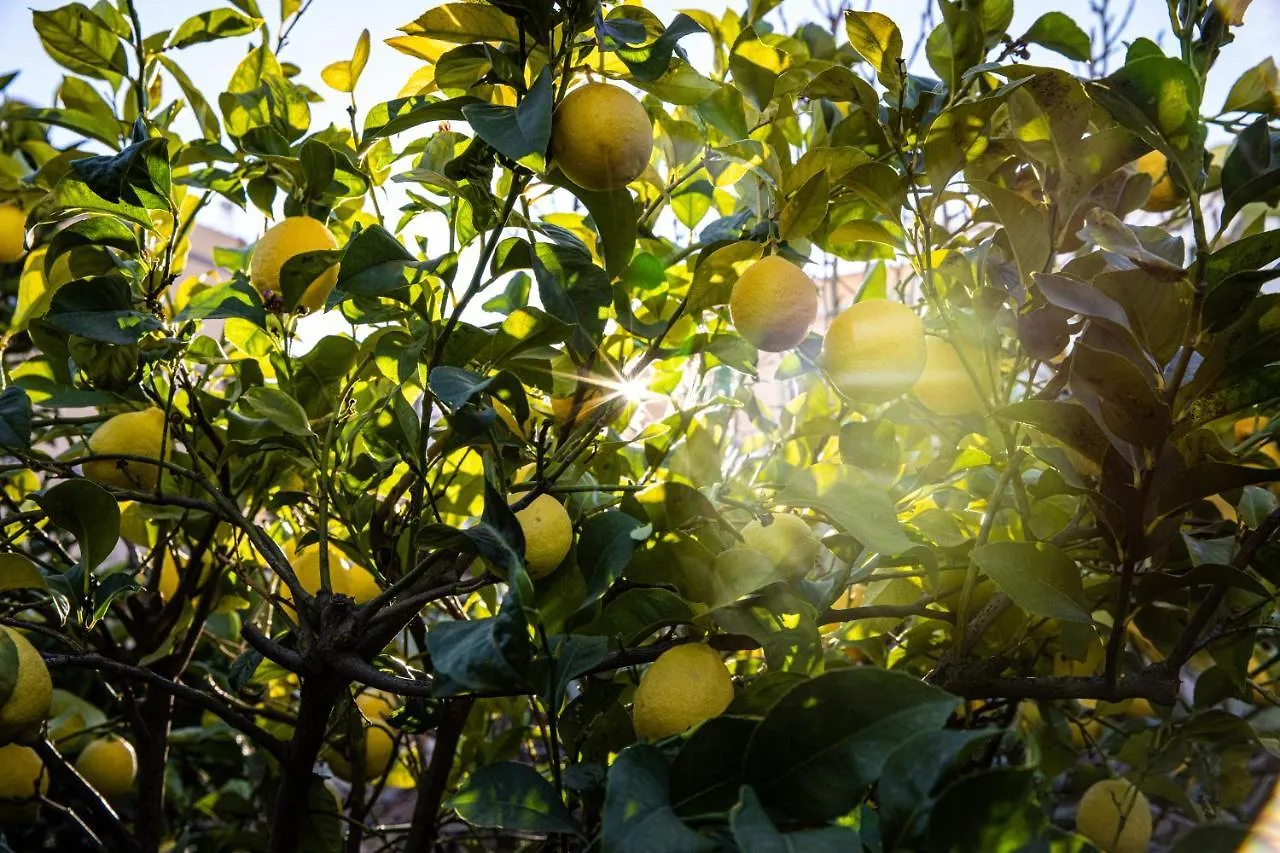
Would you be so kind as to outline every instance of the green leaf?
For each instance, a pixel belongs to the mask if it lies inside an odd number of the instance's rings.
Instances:
[[[89,190],[109,203],[152,210],[172,211],[172,184],[167,140],[159,138],[153,138],[128,146],[116,155],[87,157],[71,162],[71,172],[77,176]]]
[[[1277,68],[1274,58],[1268,56],[1255,66],[1246,71],[1236,80],[1227,96],[1222,109],[1223,113],[1238,111],[1259,113],[1274,117],[1280,114],[1280,72]]]
[[[688,623],[692,621],[693,614],[687,602],[680,596],[669,590],[658,588],[640,588],[626,590],[608,602],[599,616],[585,626],[575,629],[578,633],[600,635],[619,639],[623,646],[631,646],[661,627]]]
[[[1087,62],[1091,56],[1092,48],[1089,37],[1073,18],[1062,12],[1053,11],[1041,15],[1022,37],[1022,41],[1041,45],[1070,59],[1081,62]]]
[[[412,23],[401,28],[402,32],[412,36],[421,36],[457,44],[468,44],[472,42],[506,42],[514,45],[519,43],[519,32],[515,18],[494,6],[469,3],[446,3],[427,10]]]
[[[427,635],[428,650],[437,672],[435,694],[442,696],[452,695],[466,691],[489,692],[527,691],[529,686],[523,673],[527,671],[532,652],[521,610],[509,591],[497,616],[478,620],[441,622],[432,626]]]
[[[1208,461],[1193,465],[1176,473],[1163,484],[1157,500],[1157,511],[1162,518],[1184,509],[1199,500],[1249,485],[1280,481],[1280,469],[1245,466],[1216,461]]]
[[[113,118],[108,119],[75,109],[37,108],[17,109],[12,114],[14,120],[26,120],[63,128],[90,139],[101,142],[114,149],[120,144],[120,123]]]
[[[898,66],[903,47],[903,40],[897,25],[885,15],[875,12],[848,11],[846,15],[846,30],[851,46],[876,70],[879,81],[891,92],[897,92],[902,86],[901,72]]]
[[[97,341],[122,346],[134,345],[147,333],[163,328],[163,324],[154,314],[134,309],[128,283],[117,276],[91,278],[69,283],[57,289],[46,314],[46,322],[64,331]]]
[[[1073,350],[1069,386],[1075,396],[1094,417],[1117,451],[1129,456],[1131,462],[1137,464],[1139,460],[1128,452],[1127,444],[1153,451],[1162,446],[1173,425],[1169,407],[1151,385],[1145,371],[1121,355],[1080,343]]]
[[[929,35],[926,44],[926,55],[930,66],[946,84],[948,91],[955,92],[961,87],[966,71],[981,61],[984,51],[984,34],[979,20],[972,14],[961,9],[959,5],[948,0],[939,0],[944,22],[937,25]]]
[[[1261,117],[1236,137],[1223,166],[1221,180],[1223,196],[1222,223],[1228,223],[1247,204],[1258,200],[1274,205],[1280,198],[1280,133],[1271,131],[1266,117]]]
[[[767,558],[746,549],[730,549],[717,555],[715,570],[716,597],[712,602],[713,606],[737,597],[738,589],[757,589],[767,585],[763,592],[732,605],[720,607],[713,613],[717,623],[728,632],[749,636],[761,645],[769,668],[774,671],[811,672],[821,670],[823,658],[821,640],[817,625],[817,611],[813,604],[790,588],[777,583],[777,570]],[[737,577],[726,582],[723,576],[730,572]]]
[[[688,817],[728,811],[736,801],[742,783],[743,761],[747,746],[758,724],[759,719],[725,714],[706,721],[689,734],[671,766],[671,802],[677,814]]]
[[[304,438],[314,436],[309,424],[306,412],[299,403],[283,391],[263,386],[249,388],[240,397],[241,406],[251,416],[265,419],[288,434]]]
[[[966,731],[944,730],[923,732],[906,740],[889,755],[884,765],[877,791],[881,835],[888,849],[923,849],[929,814],[943,785],[957,772],[956,766],[970,756],[976,746],[988,742],[1000,733],[980,730]]]
[[[1088,129],[1093,106],[1080,82],[1067,73],[1053,69],[1043,69],[1009,95],[1009,108],[1015,137],[1030,156],[1057,169],[1071,168],[1080,141]]]
[[[481,767],[472,772],[467,782],[448,802],[470,825],[516,831],[543,833],[581,834],[578,825],[550,783],[529,765],[512,762],[499,762]]]
[[[1086,624],[1091,622],[1090,610],[1083,590],[1080,568],[1066,553],[1047,543],[1013,542],[996,542],[974,549],[970,558],[1019,607],[1033,615]]]
[[[549,69],[545,68],[516,108],[486,104],[471,104],[462,107],[462,113],[479,137],[505,156],[515,160],[534,154],[545,157],[550,141],[553,95],[552,77]]]
[[[201,289],[191,298],[176,318],[179,323],[191,320],[240,318],[250,321],[260,328],[266,328],[266,315],[259,293],[242,277],[235,277],[231,281]]]
[[[795,687],[776,703],[757,728],[745,754],[746,782],[754,787],[764,803],[804,822],[822,822],[842,816],[857,804],[867,786],[880,776],[886,758],[902,741],[921,732],[939,729],[956,708],[956,698],[909,676],[868,666],[827,672]]]
[[[32,424],[32,413],[31,402],[25,390],[18,385],[11,385],[0,392],[0,449],[17,450],[26,450],[30,448]]]
[[[0,591],[19,589],[48,589],[48,584],[38,565],[19,553],[2,553],[0,557]],[[0,687],[0,704],[3,704],[3,689]]]
[[[1171,849],[1171,853],[1232,853],[1245,848],[1246,842],[1251,834],[1247,827],[1236,825],[1201,825],[1190,828]]]
[[[173,76],[196,117],[202,132],[207,139],[218,140],[221,136],[221,126],[216,112],[210,105],[204,95],[178,63],[166,56],[158,55],[156,60]]]
[[[655,81],[666,73],[671,63],[672,56],[680,39],[695,33],[704,32],[703,27],[687,15],[679,13],[658,38],[649,44],[636,47],[620,44],[616,49],[617,56],[626,64],[635,80]],[[610,18],[609,23],[616,23],[616,19]]]
[[[66,530],[74,536],[80,548],[80,564],[86,573],[91,571],[108,558],[119,540],[120,511],[116,501],[102,488],[93,482],[82,479],[68,479],[35,494],[34,499],[53,524]]]
[[[367,28],[361,32],[350,60],[341,60],[330,64],[321,71],[322,79],[330,86],[340,92],[348,93],[353,92],[366,65],[370,52],[370,34]]]
[[[825,170],[814,174],[797,190],[782,208],[779,221],[779,239],[784,241],[804,239],[819,227],[826,217],[829,194],[828,177]]]
[[[778,502],[783,505],[809,507],[822,513],[841,531],[849,534],[873,551],[888,556],[901,553],[912,546],[896,516],[893,504],[882,489],[877,488],[864,473],[853,467],[829,463],[822,463],[796,473],[779,495]]]
[[[1040,808],[1029,802],[1029,792],[1035,773],[1034,769],[1019,767],[996,767],[983,770],[954,782],[939,796],[930,816],[928,838],[921,849],[982,850],[1025,850],[1038,833],[1036,823],[1041,817]]]
[[[827,827],[797,831],[784,834],[777,829],[752,787],[743,785],[739,801],[729,813],[729,825],[740,853],[842,853],[861,849],[860,839],[855,831],[842,827]]]
[[[972,181],[971,187],[986,198],[1003,226],[1023,283],[1030,282],[1032,274],[1042,271],[1050,255],[1052,238],[1049,226],[1049,217],[1046,208],[1027,199],[1013,191],[985,181]]]
[[[669,769],[662,753],[654,747],[637,743],[622,751],[610,766],[606,791],[601,838],[601,853],[649,853],[660,850],[666,853],[708,853],[718,848],[714,842],[701,836],[683,823],[671,808]]]
[[[451,412],[458,410],[493,382],[496,377],[483,377],[473,371],[447,365],[431,369],[428,381],[431,390],[439,401]]]
[[[940,113],[930,125],[922,147],[930,186],[939,193],[966,163],[974,161],[986,151],[990,143],[989,122],[996,110],[1005,104],[1008,94],[1031,78],[1024,78],[1011,82],[990,94],[972,101],[955,104]]]
[[[727,303],[737,278],[737,267],[759,258],[763,248],[760,244],[749,241],[738,241],[715,249],[699,258],[694,274],[694,279],[689,292],[688,309],[692,315],[707,308]]]
[[[634,255],[638,232],[639,211],[634,198],[625,188],[604,192],[591,191],[578,186],[565,178],[557,169],[548,176],[549,182],[564,188],[583,202],[599,235],[606,271],[610,277],[616,277],[628,267]]]
[[[577,543],[578,564],[587,585],[587,593],[584,599],[584,607],[595,602],[621,577],[635,552],[652,531],[651,525],[644,525],[631,515],[617,510],[610,510],[593,516],[584,524]]]
[[[47,53],[62,66],[81,75],[107,80],[114,88],[128,72],[125,48],[119,36],[96,14],[78,1],[50,11],[33,11],[33,25]]]
[[[178,26],[172,33],[166,45],[166,49],[181,49],[192,45],[209,42],[221,39],[246,35],[257,29],[262,23],[262,19],[247,16],[228,8],[219,8],[190,17]]]
[[[475,97],[462,97],[442,100],[418,95],[394,99],[380,104],[371,109],[366,116],[361,143],[366,146],[379,138],[386,137],[431,121],[464,121],[462,107],[469,104],[480,104]]]

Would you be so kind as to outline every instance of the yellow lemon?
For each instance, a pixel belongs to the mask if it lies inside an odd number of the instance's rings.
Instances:
[[[254,248],[250,273],[251,281],[266,303],[283,299],[279,275],[287,261],[300,254],[315,251],[338,249],[338,243],[334,236],[322,222],[306,215],[286,218],[266,231]],[[340,266],[335,263],[315,278],[304,291],[297,304],[313,312],[320,310],[337,282]]]
[[[352,563],[340,549],[330,543],[328,547],[328,561],[330,580],[330,589],[333,593],[349,596],[358,604],[366,602],[377,596],[381,590],[375,578],[366,568]],[[301,552],[293,551],[289,561],[302,586],[314,596],[321,588],[320,548],[313,544]],[[286,599],[291,596],[286,585],[281,591]]]
[[[1124,778],[1099,781],[1086,790],[1080,802],[1076,817],[1076,831],[1087,838],[1105,853],[1147,853],[1152,831],[1152,816],[1149,802],[1143,794]]]
[[[926,407],[936,414],[946,417],[953,417],[980,411],[984,408],[985,393],[990,387],[984,358],[977,348],[966,347],[962,357],[956,347],[941,338],[931,336],[926,338],[926,363],[923,371],[911,390],[913,395]],[[979,377],[982,390],[976,385],[965,364]]]
[[[390,727],[383,722],[397,708],[389,695],[375,691],[367,691],[357,697],[355,703],[370,725],[365,728],[363,736],[364,758],[364,774],[367,779],[377,779],[385,774],[395,757],[395,737]],[[352,763],[339,753],[333,752],[328,757],[328,761],[336,776],[350,783],[354,770]]]
[[[1236,443],[1238,444],[1246,440],[1256,432],[1265,428],[1269,425],[1270,421],[1269,417],[1257,415],[1250,417],[1239,419],[1233,423],[1233,436]]]
[[[1017,724],[1022,731],[1029,731],[1038,728],[1043,724],[1043,718],[1037,703],[1032,700],[1022,700],[1017,707]]]
[[[606,83],[591,83],[578,88],[568,94],[555,112],[551,138],[551,152],[554,162],[573,183],[588,190],[607,191],[623,188],[642,174],[648,166],[653,144],[653,127],[648,115],[638,100],[623,89]]]
[[[1100,638],[1095,637],[1090,640],[1084,660],[1075,660],[1062,655],[1055,655],[1053,667],[1055,676],[1064,677],[1072,676],[1079,677],[1091,676],[1100,673],[1105,663],[1106,652]]]
[[[117,737],[105,737],[93,740],[85,746],[75,764],[76,770],[100,793],[110,799],[131,792],[137,773],[137,760],[135,750],[129,742]]]
[[[0,822],[30,822],[36,819],[40,803],[37,797],[48,792],[49,779],[41,760],[31,748],[17,745],[0,746],[0,800],[32,801],[28,803],[14,802],[0,804]]]
[[[152,407],[141,411],[129,412],[114,416],[98,427],[90,437],[88,443],[89,452],[94,455],[117,454],[161,458],[162,441],[164,445],[163,459],[168,460],[173,440],[172,435],[164,442],[165,413],[160,409]],[[160,466],[134,461],[104,459],[84,463],[83,470],[86,477],[100,484],[126,489],[151,490],[155,488],[160,476]]]
[[[25,254],[26,216],[20,208],[12,204],[0,205],[0,263],[7,264],[17,261]]]
[[[835,318],[824,337],[821,360],[832,382],[846,396],[853,400],[868,403],[886,402],[903,394],[916,382],[924,368],[927,356],[923,324],[911,309],[900,303],[883,300],[870,300],[854,304]]]
[[[581,395],[577,413],[571,425],[576,427],[592,416],[597,408],[611,404],[613,400],[605,396],[603,389],[597,387],[593,387]],[[575,395],[571,394],[564,396],[554,397],[550,400],[553,415],[557,421],[567,421],[573,412]]]
[[[16,679],[12,692],[0,706],[0,743],[15,741],[24,742],[38,737],[43,724],[49,717],[52,698],[52,684],[48,670],[40,654],[20,632],[6,626],[0,626],[0,643],[11,645],[16,653],[17,667]]]
[[[543,494],[534,499],[529,505],[515,514],[524,534],[527,570],[530,577],[536,579],[548,575],[558,567],[568,553],[573,541],[572,521],[561,503],[551,495]]]
[[[633,718],[636,734],[642,739],[653,740],[679,733],[721,714],[733,700],[734,692],[730,674],[719,654],[708,646],[700,643],[690,643],[677,646],[665,652],[645,671],[635,693]]]
[[[729,303],[732,319],[739,334],[759,350],[779,352],[792,348],[804,340],[817,315],[818,303],[817,289],[812,279],[798,267],[779,256],[768,256],[757,261],[747,268],[734,284]]]
[[[1138,171],[1149,176],[1152,181],[1152,189],[1142,209],[1151,212],[1165,212],[1178,206],[1183,201],[1183,195],[1177,188],[1169,174],[1167,157],[1159,151],[1154,150],[1136,160],[1135,165]]]
[[[803,578],[812,567],[818,554],[819,541],[817,536],[806,522],[794,515],[783,513],[771,514],[768,524],[755,519],[740,531],[746,547],[764,554],[771,560],[787,580],[797,580]]]

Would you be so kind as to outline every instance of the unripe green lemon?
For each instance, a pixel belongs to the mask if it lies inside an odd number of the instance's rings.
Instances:
[[[137,772],[137,757],[132,745],[119,737],[104,737],[92,741],[85,746],[75,764],[76,769],[98,792],[110,798],[129,793],[132,789]]]
[[[818,553],[819,540],[809,525],[797,516],[785,513],[776,513],[771,515],[767,524],[755,519],[740,531],[746,547],[762,553],[772,561],[787,581],[802,579],[812,567]]]
[[[909,390],[923,371],[927,356],[923,324],[913,311],[901,303],[884,300],[869,300],[856,303],[836,317],[827,331],[823,344],[821,362],[833,384],[847,397],[858,402],[879,403],[894,399]]]
[[[947,416],[958,416],[980,411],[984,408],[985,391],[991,387],[981,351],[972,347],[964,347],[964,362],[956,347],[941,338],[931,336],[926,338],[926,363],[922,373],[911,389],[912,394],[925,406],[938,415]],[[966,360],[984,388],[980,391],[965,365]]]
[[[729,671],[717,651],[701,643],[687,643],[665,651],[645,672],[635,692],[633,718],[636,735],[645,740],[655,740],[685,731],[724,712],[735,696]]]
[[[780,352],[791,348],[803,341],[817,316],[818,298],[816,285],[799,267],[776,255],[760,259],[746,269],[734,284],[729,303],[732,319],[739,334],[758,349],[771,352]]]
[[[52,684],[47,667],[39,653],[21,633],[6,626],[0,626],[1,642],[11,643],[16,654],[17,664],[16,678],[12,692],[0,707],[0,744],[13,741],[27,742],[38,737],[43,724],[49,717],[52,698]]]
[[[25,246],[26,216],[20,208],[12,204],[0,205],[0,263],[7,264],[19,260],[25,253]]]
[[[558,567],[568,553],[573,541],[572,521],[561,503],[550,494],[542,494],[515,515],[524,533],[527,570],[530,577],[536,579],[548,575]]]
[[[1076,831],[1087,838],[1105,853],[1146,853],[1149,847],[1152,830],[1152,817],[1150,805],[1145,795],[1125,779],[1108,779],[1096,783],[1086,790],[1080,802],[1076,817]]]
[[[36,796],[48,793],[49,777],[39,756],[30,748],[17,745],[0,746],[0,800],[32,800],[28,803],[0,803],[0,822],[31,822],[37,819],[40,802]]]
[[[116,454],[160,458],[162,445],[164,450],[163,459],[168,459],[173,440],[164,441],[165,414],[161,409],[153,407],[140,411],[122,413],[111,418],[96,429],[89,439],[88,448],[92,455]],[[84,476],[100,484],[127,489],[147,491],[155,488],[161,473],[160,466],[134,461],[104,459],[87,462],[83,465]]]
[[[284,298],[280,280],[281,272],[287,261],[298,255],[309,252],[338,249],[338,241],[323,223],[309,216],[287,217],[266,231],[255,246],[251,263],[250,277],[253,285],[263,297],[264,303]],[[313,312],[322,309],[338,278],[340,266],[335,263],[317,276],[304,291],[297,304]]]
[[[574,90],[567,95],[555,112],[551,138],[551,151],[554,162],[573,183],[588,190],[607,191],[623,188],[642,174],[648,166],[653,144],[653,126],[643,107],[635,97],[619,87],[604,83],[590,83]]]

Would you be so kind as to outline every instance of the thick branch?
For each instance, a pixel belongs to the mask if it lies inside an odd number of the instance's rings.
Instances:
[[[48,740],[39,740],[32,745],[54,782],[61,788],[70,792],[87,807],[88,821],[98,835],[111,841],[111,849],[128,853],[141,849],[111,806],[80,774]]]

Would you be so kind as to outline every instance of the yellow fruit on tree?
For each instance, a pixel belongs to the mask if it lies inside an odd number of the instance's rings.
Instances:
[[[15,654],[17,667],[12,691],[0,704],[0,744],[14,741],[25,742],[38,737],[43,723],[49,718],[52,695],[52,684],[48,670],[41,655],[21,633],[6,626],[0,626],[0,652],[9,646]],[[6,652],[4,658],[10,657]]]
[[[1151,212],[1163,212],[1176,208],[1185,198],[1175,185],[1169,173],[1167,157],[1159,151],[1154,150],[1139,158],[1135,163],[1137,170],[1151,178],[1152,186],[1150,193],[1142,209]]]
[[[583,393],[578,403],[578,410],[571,425],[576,427],[594,415],[597,408],[612,404],[614,400],[606,396],[603,389],[597,387],[593,387]],[[551,407],[553,415],[557,421],[567,421],[574,410],[575,394],[551,398]]]
[[[1236,420],[1233,425],[1233,434],[1234,440],[1238,444],[1246,440],[1256,432],[1265,429],[1271,421],[1268,417],[1258,415]]]
[[[287,261],[306,252],[338,249],[338,241],[322,222],[309,216],[287,217],[266,231],[255,246],[251,263],[250,277],[253,285],[267,303],[282,300],[281,272]],[[340,266],[335,263],[316,276],[298,299],[297,305],[313,312],[322,309],[338,278]]]
[[[128,412],[114,416],[98,427],[90,437],[87,444],[91,455],[118,454],[168,459],[173,441],[172,434],[165,440],[165,415],[162,409],[152,407],[140,411]],[[160,466],[142,462],[111,459],[88,461],[82,466],[86,477],[100,484],[121,488],[148,491],[155,488],[160,476]]]
[[[590,83],[569,92],[555,112],[551,137],[551,154],[555,163],[572,182],[587,190],[608,191],[622,188],[641,175],[648,166],[653,144],[653,126],[645,110],[636,98],[621,88],[605,83]]]
[[[1090,676],[1100,673],[1105,662],[1105,649],[1100,639],[1095,636],[1090,640],[1083,660],[1075,660],[1062,655],[1055,656],[1053,666],[1055,676],[1063,677],[1072,676],[1079,677]]]
[[[764,554],[776,565],[784,579],[791,581],[803,578],[812,567],[818,554],[819,540],[808,524],[797,516],[785,513],[775,513],[770,516],[767,524],[755,519],[740,531],[746,547]]]
[[[375,691],[367,691],[356,697],[355,704],[370,725],[363,729],[364,773],[366,779],[376,779],[382,777],[387,771],[395,757],[395,738],[393,732],[385,723],[386,718],[397,708],[389,695]],[[354,769],[352,762],[337,751],[328,755],[328,761],[336,776],[348,782],[352,780]]]
[[[525,556],[529,577],[536,579],[548,575],[558,567],[568,553],[573,541],[572,521],[561,503],[551,495],[543,494],[534,499],[527,507],[515,513],[525,538]]]
[[[355,564],[338,548],[330,542],[328,546],[328,560],[330,587],[331,593],[349,596],[359,605],[377,596],[381,590],[374,576],[365,568]],[[301,584],[310,594],[315,595],[322,587],[320,556],[320,548],[314,544],[299,552],[294,550],[290,556],[290,563]],[[282,586],[281,593],[287,600],[291,597],[287,586]]]
[[[37,796],[47,793],[50,779],[39,756],[30,748],[17,745],[0,746],[0,822],[30,822],[36,820],[40,804]]]
[[[1148,850],[1152,831],[1152,816],[1149,802],[1144,794],[1125,779],[1108,779],[1096,783],[1086,790],[1079,804],[1076,817],[1076,830],[1105,853],[1144,853]]]
[[[923,371],[911,390],[913,395],[926,407],[938,415],[952,417],[980,411],[984,408],[986,394],[991,387],[982,352],[975,348],[965,346],[963,355],[954,345],[940,338],[931,336],[926,338],[926,363]],[[975,384],[970,370],[977,376],[980,384]]]
[[[901,303],[884,300],[870,300],[854,304],[836,317],[827,331],[822,348],[822,364],[831,380],[844,395],[855,401],[870,403],[886,402],[903,394],[916,382],[924,368],[927,356],[923,324],[913,311]]]
[[[25,254],[26,216],[20,208],[12,204],[0,205],[0,263],[7,264],[17,261]]]
[[[117,737],[102,737],[89,742],[82,751],[75,764],[76,769],[98,792],[107,797],[117,797],[131,791],[137,774],[137,758],[134,748],[129,742]]]
[[[641,739],[654,740],[685,731],[724,712],[735,696],[730,674],[719,654],[708,646],[700,643],[690,643],[677,646],[665,652],[645,671],[636,690],[633,708],[633,720],[636,733]]]
[[[773,352],[780,352],[791,348],[803,341],[817,316],[818,294],[814,281],[797,266],[776,255],[760,259],[744,271],[734,284],[729,303],[732,319],[739,334],[758,349]]]

